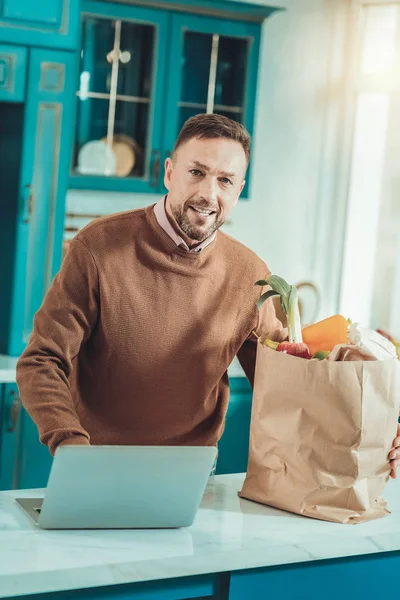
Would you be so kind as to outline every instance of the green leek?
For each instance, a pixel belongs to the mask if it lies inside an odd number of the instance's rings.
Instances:
[[[255,285],[263,286],[268,285],[271,289],[260,296],[257,306],[259,310],[263,303],[269,298],[276,295],[280,295],[280,301],[281,307],[287,318],[287,322],[289,342],[294,343],[303,343],[302,332],[298,300],[298,290],[294,285],[290,285],[282,278],[276,275],[272,275],[267,279],[257,281]]]

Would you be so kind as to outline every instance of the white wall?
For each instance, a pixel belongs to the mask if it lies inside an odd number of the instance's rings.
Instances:
[[[341,148],[344,132],[343,110],[345,97],[346,53],[349,2],[345,0],[285,0],[286,11],[275,15],[264,24],[262,56],[254,147],[255,158],[252,201],[247,207],[244,202],[238,207],[229,231],[265,258],[273,270],[293,282],[312,278],[324,293],[323,313],[333,312],[337,305],[345,198],[345,189],[341,189]]]
[[[339,147],[342,142],[344,83],[346,67],[346,42],[349,0],[285,0],[278,3],[287,9],[275,14],[264,23],[253,150],[252,193],[250,200],[239,202],[224,230],[246,244],[266,260],[272,270],[294,283],[302,279],[312,279],[322,288],[324,299],[321,315],[334,312],[337,307],[344,209],[344,191],[338,183],[341,166]],[[67,213],[115,212],[149,204],[158,198],[146,195],[100,193],[71,190],[67,197]]]

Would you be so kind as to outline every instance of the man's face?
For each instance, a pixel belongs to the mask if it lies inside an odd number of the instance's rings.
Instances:
[[[174,159],[167,158],[165,165],[164,183],[168,191],[166,207],[167,213],[179,230],[182,236],[188,244],[200,243],[207,238],[225,222],[232,208],[237,202],[244,185],[244,180],[247,164],[245,153],[240,143],[226,138],[204,139],[192,138],[179,147]]]

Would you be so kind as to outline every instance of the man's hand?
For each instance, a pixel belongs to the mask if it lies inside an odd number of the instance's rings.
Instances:
[[[397,431],[397,437],[394,439],[393,446],[389,454],[390,463],[391,471],[390,475],[394,480],[397,476],[397,468],[400,462],[400,424],[398,424]]]

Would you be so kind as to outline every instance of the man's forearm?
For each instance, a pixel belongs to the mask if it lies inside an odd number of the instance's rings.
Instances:
[[[65,440],[73,438],[79,438],[79,443],[89,443],[89,435],[82,427],[72,401],[70,387],[65,373],[60,364],[60,360],[51,355],[51,350],[46,357],[44,350],[35,348],[35,336],[17,363],[17,382],[22,403],[37,426],[41,442],[49,447],[51,453],[54,454],[57,446]]]
[[[90,337],[98,315],[98,278],[97,269],[92,255],[82,241],[74,239],[60,269],[48,291],[41,307],[35,316],[33,332],[28,345],[17,364],[17,381],[22,402],[38,428],[41,442],[49,446],[53,455],[57,445],[67,439],[73,439],[82,443],[89,443],[89,435],[81,425],[71,396],[70,379],[73,369],[72,360],[79,352],[82,343]]]

